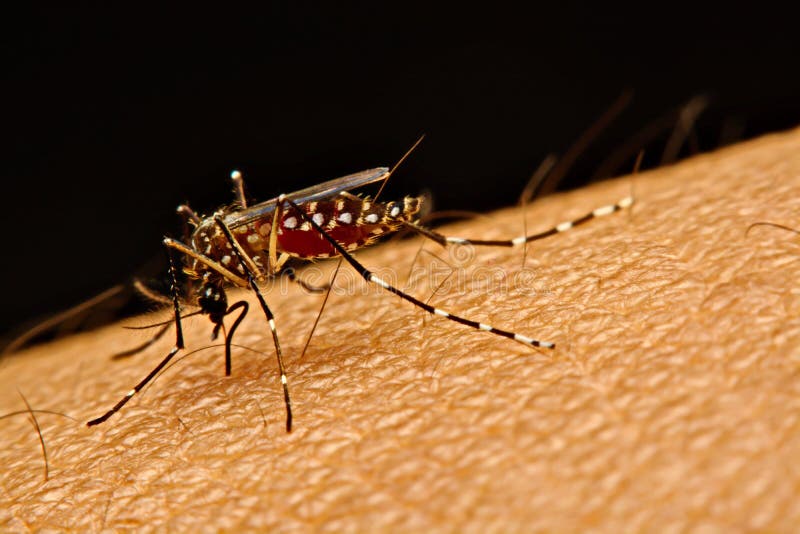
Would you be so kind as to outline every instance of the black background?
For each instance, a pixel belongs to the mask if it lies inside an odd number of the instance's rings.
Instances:
[[[725,3],[716,8],[670,3],[640,4],[638,8],[610,8],[602,2],[588,5],[531,5],[524,11],[504,7],[331,2],[322,8],[299,3],[265,5],[257,11],[197,7],[123,10],[100,5],[51,9],[2,16],[2,229],[2,334],[128,279],[161,254],[160,237],[181,230],[173,208],[184,201],[204,213],[232,200],[228,176],[232,167],[243,170],[251,197],[262,199],[371,166],[392,165],[423,132],[428,137],[391,183],[388,197],[431,190],[437,209],[487,210],[514,203],[534,168],[550,152],[562,153],[625,89],[635,92],[631,105],[574,166],[562,187],[582,184],[606,156],[647,125],[699,94],[709,97],[709,106],[696,126],[699,148],[708,151],[723,143],[727,132],[744,139],[800,123],[797,28],[795,17],[754,2],[746,11]],[[648,165],[656,164],[668,131],[648,145]]]

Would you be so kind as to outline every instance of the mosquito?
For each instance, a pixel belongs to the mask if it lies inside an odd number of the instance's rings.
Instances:
[[[350,264],[365,281],[376,285],[430,314],[532,347],[553,349],[555,344],[460,316],[422,301],[383,280],[353,257],[352,252],[375,242],[380,238],[407,228],[442,245],[465,244],[484,246],[515,247],[563,232],[601,216],[609,215],[632,205],[633,197],[627,197],[616,203],[598,208],[579,218],[561,223],[544,232],[505,240],[481,240],[446,236],[423,226],[417,221],[423,197],[406,196],[402,200],[381,202],[374,198],[358,196],[350,192],[367,185],[386,181],[419,143],[421,138],[392,169],[381,167],[361,171],[250,206],[245,196],[242,174],[237,170],[231,173],[236,203],[205,217],[199,216],[185,204],[176,208],[193,230],[185,243],[166,236],[163,241],[169,260],[169,279],[176,337],[174,346],[159,364],[103,415],[88,422],[88,426],[99,425],[114,415],[157,375],[184,346],[176,253],[183,257],[183,273],[196,284],[194,301],[200,310],[187,315],[206,314],[213,324],[214,337],[224,327],[223,320],[230,315],[237,314],[225,340],[225,375],[231,375],[231,343],[235,330],[249,311],[249,303],[243,300],[228,305],[226,285],[248,289],[254,293],[265,317],[273,339],[286,411],[286,432],[292,430],[292,406],[287,375],[274,315],[257,284],[286,272],[285,265],[292,258],[303,260],[339,257]],[[304,284],[290,272],[290,278]]]

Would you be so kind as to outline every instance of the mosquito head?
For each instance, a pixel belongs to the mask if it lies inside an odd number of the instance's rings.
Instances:
[[[208,314],[212,322],[216,324],[221,324],[227,310],[227,296],[222,286],[217,283],[209,282],[205,282],[201,287],[197,301],[202,310],[202,312]]]

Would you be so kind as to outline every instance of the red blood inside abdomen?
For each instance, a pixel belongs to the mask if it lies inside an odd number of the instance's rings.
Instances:
[[[305,230],[290,230],[284,228],[278,236],[278,248],[280,252],[285,252],[298,257],[306,258],[327,257],[336,255],[335,249],[321,234],[312,228]],[[342,225],[326,231],[332,238],[346,249],[350,250],[353,245],[360,246],[364,244],[377,227],[373,225],[347,226]]]

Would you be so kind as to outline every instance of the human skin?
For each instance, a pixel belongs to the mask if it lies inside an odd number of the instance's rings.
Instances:
[[[184,359],[104,424],[87,429],[84,422],[105,412],[170,350],[173,333],[134,358],[111,362],[109,355],[144,341],[147,335],[113,326],[32,348],[1,363],[0,414],[24,409],[17,387],[35,409],[58,410],[79,420],[38,414],[49,455],[50,478],[45,482],[37,434],[23,415],[0,421],[0,525],[3,531],[133,529],[169,530],[472,531],[742,531],[790,531],[800,523],[800,360],[799,237],[774,227],[747,227],[762,220],[800,227],[800,130],[762,138],[665,168],[542,199],[526,209],[529,231],[539,231],[635,192],[635,207],[530,245],[524,270],[521,249],[477,249],[463,274],[476,284],[442,288],[430,301],[438,307],[556,344],[554,350],[536,349],[428,315],[386,292],[332,296],[304,358],[299,356],[322,297],[276,286],[266,293],[281,335],[294,407],[294,429],[288,435],[272,341],[254,297],[238,291],[229,296],[250,300],[251,310],[234,341],[264,354],[234,347],[232,377],[224,377],[222,347],[210,348]],[[451,235],[491,238],[518,236],[522,228],[522,211],[512,208],[441,230]],[[417,238],[384,244],[357,255],[369,267],[394,267],[401,282],[423,240]],[[209,346],[210,323],[202,316],[184,322],[187,350]],[[506,274],[507,288],[482,283],[485,274]],[[125,322],[143,325],[169,316],[166,312]],[[431,290],[416,285],[411,292],[426,300]],[[447,258],[443,249],[429,242],[424,248]],[[338,281],[356,276],[344,265]],[[431,273],[427,253],[417,263]],[[328,274],[336,262],[315,265]]]

